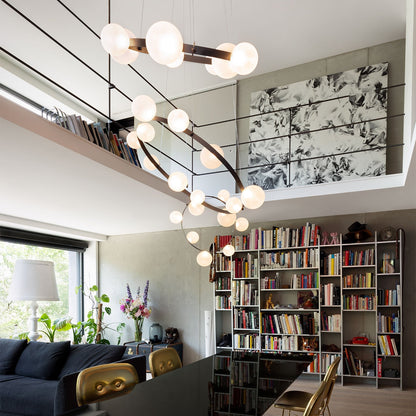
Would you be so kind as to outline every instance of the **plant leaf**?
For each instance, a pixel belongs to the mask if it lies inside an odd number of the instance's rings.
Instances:
[[[110,307],[105,307],[105,312],[109,315],[110,315],[112,311]]]
[[[106,303],[110,301],[109,296],[105,294],[102,294],[101,298],[102,302],[106,302]]]

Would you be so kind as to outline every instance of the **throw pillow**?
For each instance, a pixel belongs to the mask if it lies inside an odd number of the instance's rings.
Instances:
[[[21,355],[17,363],[15,371],[16,374],[24,376],[49,380],[56,379],[69,352],[70,346],[69,340],[64,342],[47,343],[39,342],[30,342]]]
[[[26,340],[0,339],[0,374],[13,374],[17,362],[20,356],[27,344]]]

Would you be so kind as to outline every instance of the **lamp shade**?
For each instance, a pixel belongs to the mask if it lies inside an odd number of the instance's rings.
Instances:
[[[20,259],[16,261],[15,268],[9,293],[10,300],[33,301],[57,301],[59,300],[54,269],[54,263],[50,261],[30,260]]]

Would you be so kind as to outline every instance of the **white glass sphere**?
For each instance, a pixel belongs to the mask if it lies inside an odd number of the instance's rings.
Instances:
[[[147,156],[146,156],[143,161],[143,164],[145,168],[151,171],[155,170],[156,168],[156,167],[150,160]],[[158,158],[154,155],[152,154],[151,156],[155,161],[158,166],[160,164]]]
[[[235,252],[235,247],[230,244],[228,244],[224,246],[222,251],[225,256],[232,256]]]
[[[102,30],[100,36],[102,45],[105,51],[113,56],[113,57],[122,55],[128,50],[130,42],[128,33],[123,27],[115,23],[111,23],[106,25]]]
[[[131,105],[131,109],[133,114],[139,121],[143,122],[147,122],[151,120],[155,117],[157,109],[155,103],[153,99],[146,95],[138,95],[133,101]]]
[[[173,63],[180,55],[183,49],[183,41],[180,31],[172,24],[165,21],[159,21],[152,25],[147,32],[146,37],[146,47],[149,54],[157,63],[164,65]]]
[[[256,68],[258,61],[258,54],[256,48],[251,44],[247,42],[242,42],[235,46],[232,52],[230,61],[230,65],[231,69],[240,75],[245,75],[249,74]]]
[[[241,194],[241,199],[245,207],[252,209],[256,209],[260,207],[264,203],[265,199],[265,194],[264,190],[260,187],[256,185],[250,185],[245,188]]]
[[[153,140],[155,136],[155,132],[154,128],[151,124],[147,123],[140,123],[137,127],[136,132],[139,139],[144,142],[149,142]]]
[[[184,54],[182,51],[181,53],[177,59],[171,63],[166,65],[170,68],[176,68],[180,66],[183,63],[184,59]]]
[[[241,232],[247,230],[249,223],[247,219],[243,217],[238,217],[235,223],[235,226],[236,230]]]
[[[127,138],[126,136],[127,143],[130,147],[134,149],[138,149],[141,148],[137,135],[135,131],[131,131],[133,132],[128,133]]]
[[[229,199],[230,195],[229,191],[225,190],[226,189],[222,189],[218,192],[217,196],[218,198],[224,202],[225,202]]]
[[[217,220],[220,225],[224,227],[228,227],[232,226],[235,223],[236,219],[236,214],[232,214],[218,213],[217,216]]]
[[[184,190],[187,186],[188,185],[188,181],[187,177],[184,173],[180,172],[174,172],[169,176],[168,181],[168,185],[170,189],[176,192],[180,192]]]
[[[197,256],[197,262],[201,267],[205,267],[209,266],[212,262],[212,256],[208,251],[204,250],[205,251],[201,251]]]
[[[199,235],[198,233],[194,231],[191,231],[186,234],[186,236],[187,240],[192,244],[196,244],[199,240]]]
[[[139,54],[140,53],[136,51],[131,49],[127,49],[124,53],[118,56],[113,56],[112,54],[112,59],[118,63],[120,64],[127,65],[132,63],[138,58]],[[134,38],[135,36],[130,30],[126,29],[125,30],[130,38]]]
[[[217,157],[206,148],[204,147],[201,152],[200,155],[200,160],[203,165],[204,166],[209,169],[214,169],[219,167],[222,163]],[[224,156],[224,153],[221,147],[215,144],[210,144],[217,152],[221,154],[221,156]]]
[[[202,215],[205,209],[204,205],[200,204],[195,204],[191,202],[191,203],[188,204],[188,210],[191,214],[192,215],[197,216]]]
[[[216,74],[221,78],[225,79],[229,79],[233,77],[237,74],[230,66],[230,61],[217,58],[212,58],[212,65]],[[229,52],[232,52],[235,46],[234,44],[230,43],[224,43],[215,48],[217,49]]]
[[[232,197],[228,199],[226,203],[226,208],[230,213],[234,213],[235,214],[241,211],[242,207],[242,203],[240,199],[237,197]]]
[[[195,190],[191,193],[190,198],[191,202],[195,204],[202,204],[205,200],[205,194],[203,191],[199,190]]]
[[[179,109],[175,109],[170,112],[168,116],[168,124],[171,129],[176,132],[182,132],[188,128],[189,122],[189,118],[187,114],[184,110]]]
[[[205,67],[208,73],[210,73],[212,75],[216,76],[217,74],[212,64],[205,64]]]
[[[172,211],[169,216],[170,221],[174,224],[179,224],[182,220],[183,218],[182,213],[176,210],[174,211]]]

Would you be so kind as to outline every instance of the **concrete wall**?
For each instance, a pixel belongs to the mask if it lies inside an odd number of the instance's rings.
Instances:
[[[118,311],[119,301],[125,294],[125,286],[128,281],[134,291],[139,284],[143,290],[146,280],[150,280],[149,296],[152,308],[152,315],[144,327],[144,335],[147,336],[149,325],[154,322],[160,323],[163,327],[174,326],[178,328],[184,345],[184,360],[187,364],[204,356],[204,310],[213,310],[213,287],[208,281],[208,270],[198,266],[195,259],[197,252],[186,241],[182,230],[111,237],[107,241],[99,243],[99,279],[101,291],[111,296],[112,320],[126,322],[127,326],[122,342],[133,340],[133,324]],[[404,228],[406,235],[403,299],[404,344],[403,348],[405,385],[416,387],[414,376],[416,372],[416,361],[414,355],[414,345],[416,345],[416,329],[414,323],[415,312],[414,301],[416,294],[416,281],[414,277],[416,269],[416,210],[408,210],[365,214],[358,214],[284,221],[275,218],[268,223],[252,224],[252,227],[270,227],[274,225],[297,227],[305,224],[306,220],[320,225],[324,231],[336,231],[345,233],[349,225],[356,221],[367,224],[371,231],[380,230],[387,226]],[[226,234],[225,229],[220,227],[212,227],[197,230],[202,238],[199,247],[208,247],[216,234]]]

